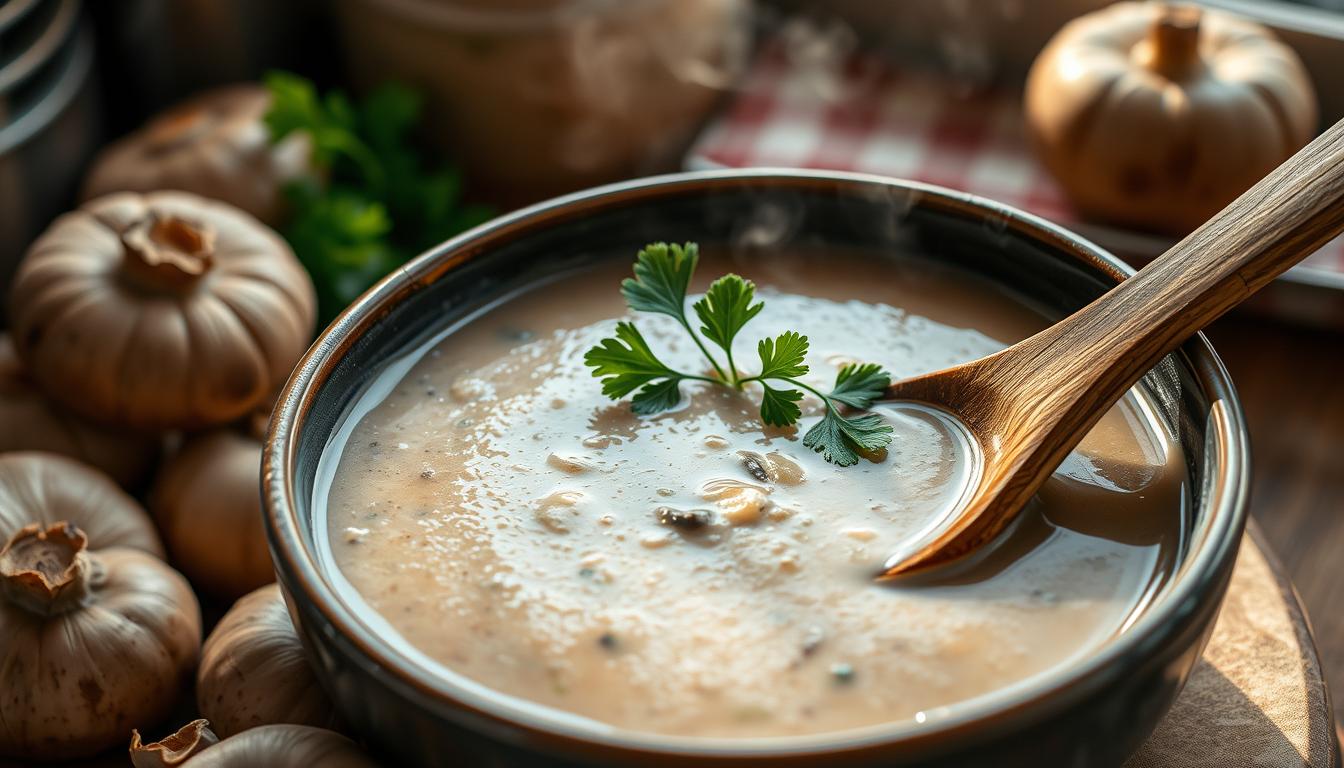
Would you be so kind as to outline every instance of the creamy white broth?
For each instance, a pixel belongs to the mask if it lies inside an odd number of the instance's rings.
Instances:
[[[880,585],[870,578],[888,554],[954,506],[974,470],[974,456],[954,427],[929,410],[902,404],[878,408],[897,431],[887,455],[839,469],[801,445],[801,435],[821,411],[807,399],[800,430],[762,428],[756,395],[689,383],[678,411],[644,418],[605,398],[581,357],[611,330],[625,308],[616,288],[629,263],[621,262],[535,287],[434,344],[408,372],[371,389],[378,401],[331,450],[336,469],[325,492],[332,557],[346,579],[404,640],[429,657],[495,690],[615,726],[673,735],[752,737],[822,733],[910,718],[1014,684],[1086,654],[1119,632],[1171,566],[1180,534],[1185,461],[1133,395],[1112,410],[1030,508],[1006,544],[951,584]],[[809,382],[824,390],[847,360],[875,361],[903,377],[987,354],[1043,325],[1039,316],[974,280],[918,261],[881,264],[829,253],[701,262],[701,284],[730,269],[756,280],[767,308],[746,328],[735,351],[740,368],[754,368],[756,339],[792,328],[811,337]],[[698,352],[671,319],[641,314],[633,318],[662,358],[688,369],[703,367]]]

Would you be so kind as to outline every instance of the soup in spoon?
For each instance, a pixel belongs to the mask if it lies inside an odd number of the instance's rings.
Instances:
[[[624,729],[673,735],[755,737],[824,733],[903,719],[918,720],[1078,660],[1121,632],[1173,566],[1183,522],[1184,458],[1137,389],[1106,415],[998,548],[938,584],[880,584],[871,577],[903,540],[944,519],[975,479],[977,451],[956,423],[915,404],[881,404],[874,408],[895,430],[888,449],[841,469],[802,445],[801,434],[821,416],[820,404],[805,398],[800,429],[763,427],[756,393],[694,384],[674,411],[644,418],[605,398],[582,357],[626,312],[616,286],[629,269],[621,260],[537,286],[477,314],[382,373],[354,408],[324,457],[316,508],[325,508],[331,559],[352,589],[406,644],[444,668],[502,693]],[[984,282],[919,259],[878,261],[829,251],[702,261],[702,277],[734,271],[754,280],[766,307],[739,342],[738,359],[752,359],[755,339],[793,329],[810,336],[808,383],[824,390],[846,362],[877,362],[899,378],[983,356],[1044,326],[1044,319]],[[687,371],[704,368],[700,353],[670,317],[639,315],[638,325],[661,358]]]

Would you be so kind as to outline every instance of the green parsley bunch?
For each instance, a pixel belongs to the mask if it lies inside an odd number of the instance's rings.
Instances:
[[[274,143],[299,130],[310,136],[315,177],[291,184],[286,190],[292,209],[282,232],[314,280],[323,323],[332,318],[372,284],[425,249],[492,217],[490,209],[462,203],[460,174],[453,168],[430,163],[412,143],[412,130],[420,119],[421,99],[415,91],[397,84],[384,85],[356,104],[338,90],[320,96],[313,82],[286,72],[272,72],[264,79],[272,101],[265,120]]]

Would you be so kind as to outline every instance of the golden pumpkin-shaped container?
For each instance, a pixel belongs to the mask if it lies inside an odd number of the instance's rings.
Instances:
[[[139,489],[147,479],[160,453],[159,436],[103,426],[77,415],[51,401],[26,374],[7,336],[0,336],[0,454],[18,451],[42,451],[68,456],[105,472],[125,488]]]
[[[1197,227],[1309,141],[1317,129],[1317,106],[1311,81],[1297,55],[1263,26],[1223,13],[1160,3],[1127,2],[1079,18],[1064,27],[1039,55],[1028,77],[1025,108],[1029,130],[1040,157],[1079,211],[1090,218],[1180,236]]]
[[[214,89],[177,105],[151,119],[144,127],[105,148],[97,157],[84,183],[82,199],[89,200],[117,191],[149,192],[162,189],[184,190],[229,203],[273,226],[279,224],[285,212],[283,189],[286,184],[310,173],[311,143],[306,133],[295,132],[273,145],[264,118],[272,99],[264,87],[254,84],[241,84]]]
[[[283,381],[308,344],[314,325],[315,299],[312,283],[285,242],[253,217],[233,207],[187,193],[170,191],[147,194],[120,193],[100,198],[57,219],[27,252],[15,275],[10,304],[12,337],[29,374],[53,399],[98,421],[140,429],[198,428],[238,419],[262,402]]]

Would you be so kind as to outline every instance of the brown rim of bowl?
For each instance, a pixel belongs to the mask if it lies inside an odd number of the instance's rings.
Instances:
[[[956,215],[1000,218],[1019,235],[1062,251],[1121,280],[1134,271],[1089,241],[1033,215],[984,198],[930,185],[859,173],[763,168],[759,169],[678,173],[617,183],[552,199],[495,219],[433,248],[381,280],[336,318],[301,359],[284,388],[269,427],[262,460],[264,513],[278,569],[292,578],[296,596],[308,601],[336,631],[401,687],[491,722],[523,730],[536,741],[561,740],[594,754],[615,750],[652,756],[755,759],[836,756],[900,742],[915,751],[951,737],[980,732],[1026,711],[1055,712],[1109,685],[1124,672],[1119,660],[1161,636],[1176,631],[1179,617],[1196,609],[1199,595],[1219,589],[1220,567],[1235,556],[1247,512],[1249,461],[1244,418],[1227,372],[1202,333],[1177,350],[1210,402],[1206,436],[1213,476],[1207,479],[1209,524],[1193,532],[1176,573],[1131,626],[1090,656],[993,693],[951,706],[950,711],[921,723],[902,721],[835,733],[761,739],[672,737],[607,727],[593,728],[575,725],[581,718],[500,694],[481,695],[444,676],[416,674],[420,666],[362,624],[320,572],[315,555],[303,542],[292,486],[300,429],[317,391],[350,345],[389,312],[387,308],[453,269],[522,234],[588,213],[667,196],[746,186],[843,190],[874,186],[918,194],[917,205]]]

